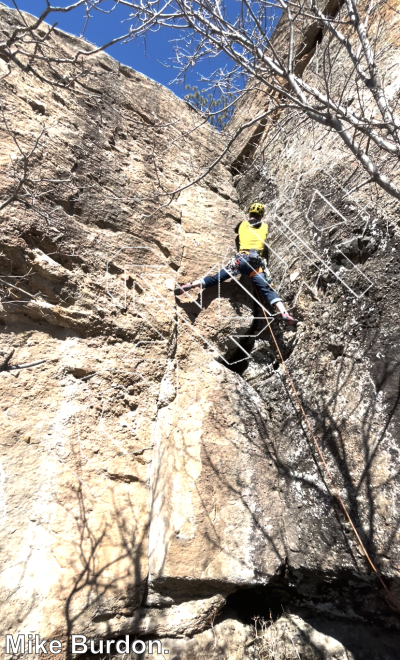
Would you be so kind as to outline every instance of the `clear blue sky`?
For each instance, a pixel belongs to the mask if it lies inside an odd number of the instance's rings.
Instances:
[[[170,81],[175,77],[174,70],[166,68],[160,63],[173,57],[173,47],[171,41],[176,35],[175,31],[165,29],[155,34],[150,34],[146,42],[146,49],[143,40],[126,44],[117,44],[106,51],[117,60],[148,76],[166,86],[170,86],[178,96],[183,96],[186,92],[183,85],[169,85]],[[91,42],[97,45],[101,45],[120,35],[122,30],[128,32],[129,22],[120,23],[129,16],[129,9],[120,6],[109,15],[103,15],[96,11],[90,12],[93,16],[84,35]],[[67,32],[80,36],[83,29],[85,20],[83,7],[66,14],[54,14],[49,17],[49,21],[52,25],[56,20],[59,28]],[[37,16],[46,8],[45,0],[16,0],[18,8]],[[188,75],[186,82],[192,85],[197,83],[198,78],[196,72]],[[207,70],[211,71],[217,67],[215,59],[212,64],[203,63],[202,68],[203,73]],[[71,5],[72,0],[57,0],[54,4],[60,7]],[[0,0],[4,4],[10,7],[14,7],[12,0]],[[233,0],[228,0],[237,12],[239,4]],[[111,8],[114,3],[110,0],[109,7]]]

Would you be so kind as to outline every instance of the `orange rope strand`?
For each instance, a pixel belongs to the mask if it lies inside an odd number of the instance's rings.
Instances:
[[[383,587],[387,593],[391,601],[400,613],[400,605],[393,596],[376,568],[369,555],[355,527],[345,504],[340,495],[333,476],[325,460],[317,440],[312,430],[299,396],[282,355],[276,339],[264,310],[257,290],[255,289],[256,294],[260,302],[262,311],[279,355],[286,374],[290,383],[292,389],[311,437],[314,443],[322,463],[330,480],[334,492],[338,500],[349,523],[363,553],[367,561]]]

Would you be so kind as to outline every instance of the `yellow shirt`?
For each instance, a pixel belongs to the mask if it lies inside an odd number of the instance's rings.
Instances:
[[[258,228],[252,227],[248,221],[243,221],[240,225],[238,230],[239,240],[239,250],[246,250],[255,249],[261,251],[264,249],[264,243],[266,240],[268,233],[268,226],[266,223],[262,223]]]

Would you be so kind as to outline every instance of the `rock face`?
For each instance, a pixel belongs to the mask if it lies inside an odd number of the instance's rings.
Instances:
[[[173,657],[262,658],[255,644],[252,618],[288,608],[294,615],[278,625],[279,639],[296,638],[303,658],[396,658],[399,638],[397,611],[370,570],[339,507],[301,416],[288,378],[248,282],[234,280],[201,294],[174,298],[173,286],[215,270],[234,251],[233,230],[249,201],[258,198],[268,205],[273,281],[306,324],[296,332],[271,326],[326,460],[364,544],[395,599],[400,599],[398,545],[398,376],[397,277],[398,205],[365,187],[349,197],[348,178],[352,167],[333,140],[320,150],[312,143],[309,126],[295,133],[289,145],[261,138],[252,166],[233,178],[229,167],[239,152],[206,173],[226,140],[169,91],[103,54],[93,54],[82,63],[82,75],[68,86],[59,87],[60,71],[41,69],[41,78],[0,59],[5,76],[0,94],[4,113],[1,153],[1,200],[12,199],[2,210],[0,332],[3,361],[15,350],[0,374],[0,404],[2,412],[2,636],[33,633],[62,641],[65,658],[72,633],[98,640],[123,637],[159,639]],[[56,30],[48,42],[58,56],[68,60],[80,48],[90,53],[91,45]],[[0,7],[1,27],[7,34],[22,20],[14,11]],[[31,152],[26,187],[16,193],[22,165],[20,152]],[[372,629],[383,641],[356,651]],[[67,64],[61,69],[73,79],[74,70]],[[43,361],[26,369],[12,367]]]
[[[221,139],[200,117],[169,91],[104,55],[96,55],[80,89],[55,89],[16,69],[3,81],[2,98],[6,121],[2,144],[2,200],[14,192],[13,174],[18,167],[17,141],[23,151],[44,131],[30,163],[30,179],[41,180],[43,197],[10,203],[3,211],[1,253],[4,293],[0,314],[3,353],[15,349],[11,364],[18,365],[47,360],[36,367],[1,372],[3,503],[3,630],[40,630],[43,636],[65,638],[73,629],[88,635],[125,630],[178,635],[203,629],[209,617],[226,602],[218,589],[201,600],[197,594],[185,594],[183,600],[194,599],[186,613],[180,601],[165,612],[170,624],[156,624],[153,609],[138,619],[134,614],[144,602],[149,568],[150,483],[153,475],[152,458],[165,402],[160,393],[176,362],[176,314],[173,294],[164,286],[168,277],[190,277],[213,266],[229,243],[232,227],[241,217],[229,172],[222,165],[198,185],[182,191],[176,201],[154,197],[154,185],[178,187],[198,174],[198,168],[217,157]],[[211,309],[201,319],[223,347],[236,325],[222,317],[216,324]],[[56,31],[51,44],[64,59],[88,44]],[[15,12],[1,8],[2,26],[7,32],[20,21]],[[248,323],[237,323],[239,334],[251,326],[251,310],[244,295],[234,302],[247,313]],[[228,300],[224,308],[225,316],[237,314]],[[190,131],[200,122],[194,143]],[[183,310],[185,321],[190,324],[190,316]]]

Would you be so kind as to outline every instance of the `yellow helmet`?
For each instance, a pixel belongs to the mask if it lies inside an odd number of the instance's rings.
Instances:
[[[248,210],[248,213],[251,214],[253,213],[258,215],[263,216],[265,211],[264,206],[263,204],[259,203],[255,203],[251,204]]]

